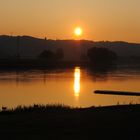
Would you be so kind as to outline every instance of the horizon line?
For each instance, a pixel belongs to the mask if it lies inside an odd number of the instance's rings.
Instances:
[[[130,43],[136,44],[140,44],[140,42],[132,42],[121,40],[99,40],[85,39],[78,39],[80,40],[76,39],[55,39],[44,37],[45,38],[41,37],[38,37],[30,35],[12,35],[4,34],[0,34],[0,38],[1,36],[14,37],[28,37],[37,39],[46,40],[44,39],[48,40],[61,41],[82,41],[97,42],[121,42],[128,43],[132,44]]]

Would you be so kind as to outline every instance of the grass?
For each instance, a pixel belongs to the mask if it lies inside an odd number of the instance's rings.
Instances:
[[[58,112],[61,112],[70,111],[78,108],[73,108],[69,106],[59,104],[49,105],[41,105],[35,104],[32,106],[18,106],[15,108],[9,109],[5,108],[0,111],[1,115],[3,113],[27,113],[38,112],[42,113],[49,112],[56,112],[54,113]]]
[[[0,137],[4,139],[21,139],[19,140],[26,139],[33,139],[37,140],[46,139],[65,139],[69,140],[73,139],[79,140],[96,139],[94,140],[111,139],[115,140],[122,139],[130,139],[134,140],[140,138],[139,134],[140,124],[140,105],[121,105],[105,107],[101,107],[79,108],[72,108],[68,106],[58,105],[45,105],[47,106],[39,105],[33,105],[35,106],[23,107],[20,106],[14,109],[5,110],[0,112]]]

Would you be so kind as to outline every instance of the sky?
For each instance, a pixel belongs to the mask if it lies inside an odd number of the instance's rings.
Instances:
[[[121,41],[136,42],[140,42],[140,0],[0,0],[0,34],[11,35],[27,35],[42,38],[46,37],[50,39],[77,39],[73,32],[75,27],[80,26],[83,30],[83,34],[80,39],[92,40],[97,41]]]

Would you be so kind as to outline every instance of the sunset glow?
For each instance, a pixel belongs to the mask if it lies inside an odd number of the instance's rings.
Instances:
[[[75,68],[74,77],[74,92],[76,97],[79,97],[80,89],[80,68]]]
[[[80,27],[76,27],[78,28],[75,28],[74,32],[76,36],[81,36],[83,32],[83,31]]]
[[[100,140],[109,138],[124,139],[134,138],[139,140],[140,104],[140,0],[0,0],[0,92],[0,103],[1,137],[8,138],[11,134],[16,139],[27,137],[26,140],[30,140],[34,138],[45,139],[73,139],[71,138],[80,139],[90,138]],[[128,114],[122,114],[123,112]]]
[[[88,40],[92,40],[96,41],[105,40],[111,41],[118,40],[130,42],[140,42],[140,37],[139,39],[140,33],[140,7],[139,9],[140,1],[138,0],[107,0],[108,2],[105,0],[61,0],[62,2],[58,0],[25,0],[21,1],[17,0],[1,0],[0,5],[0,11],[1,23],[0,30],[2,35],[14,35],[12,36],[21,35],[21,36],[26,35],[41,38],[45,37],[51,39],[71,39],[77,37],[81,37],[82,34],[82,39]],[[80,27],[80,29],[75,29],[76,27]]]

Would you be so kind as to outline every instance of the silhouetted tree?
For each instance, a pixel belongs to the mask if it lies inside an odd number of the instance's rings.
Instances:
[[[39,54],[39,59],[50,60],[54,60],[55,59],[55,55],[52,51],[48,50],[43,50],[45,51],[41,52],[40,56]]]
[[[106,48],[99,47],[98,49],[98,47],[94,47],[88,50],[88,54],[87,54],[91,62],[98,65],[99,64],[106,64],[111,63],[117,60],[117,54],[114,52]]]
[[[56,52],[56,59],[58,60],[62,60],[64,56],[64,53],[62,49],[57,49]]]

